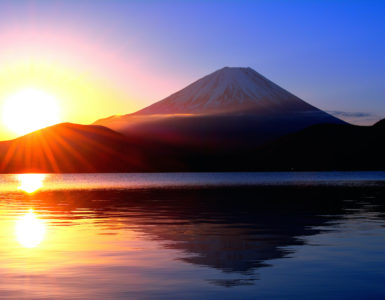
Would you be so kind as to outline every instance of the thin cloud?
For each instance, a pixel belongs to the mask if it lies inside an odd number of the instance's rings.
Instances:
[[[326,111],[330,114],[347,122],[357,125],[372,125],[378,121],[382,119],[382,117],[378,115],[372,113],[364,112],[352,112],[340,111],[333,110],[329,111]]]

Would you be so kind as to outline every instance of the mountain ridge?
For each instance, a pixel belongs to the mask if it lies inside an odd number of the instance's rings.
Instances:
[[[0,142],[0,173],[7,173],[41,172],[58,173],[85,172],[106,172],[111,171],[143,169],[143,167],[139,166],[140,162],[141,153],[131,146],[133,141],[128,140],[125,136],[106,127],[94,125],[83,125],[71,123],[61,123],[41,129],[15,139],[6,141]]]
[[[54,125],[13,140],[0,142],[0,173],[45,173],[124,172],[194,172],[227,171],[298,171],[365,170],[385,170],[385,161],[383,154],[385,150],[385,119],[372,126],[359,126],[347,124],[317,124],[260,145],[241,142],[232,143],[228,140],[188,139],[188,144],[173,135],[163,139],[157,139],[152,136],[132,135],[123,135],[101,126],[70,124],[70,123]]]

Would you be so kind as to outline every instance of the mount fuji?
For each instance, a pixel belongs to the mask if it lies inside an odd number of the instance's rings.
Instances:
[[[344,122],[309,104],[280,87],[250,68],[225,67],[202,78],[166,98],[132,114],[110,117],[96,121],[94,125],[101,125],[130,136],[150,139],[168,143],[176,143],[180,145],[206,147],[248,147],[262,144],[286,134],[298,131],[312,125],[329,123],[336,124],[343,124]]]

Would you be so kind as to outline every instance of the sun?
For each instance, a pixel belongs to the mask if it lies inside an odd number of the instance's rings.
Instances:
[[[12,94],[5,99],[2,110],[2,118],[5,125],[14,132],[19,135],[23,135],[28,133],[60,122],[60,114],[58,99],[54,96],[44,91],[33,88],[26,88]]]

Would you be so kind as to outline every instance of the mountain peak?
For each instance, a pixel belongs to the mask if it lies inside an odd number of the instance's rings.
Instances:
[[[215,71],[207,76],[205,77],[212,76],[214,79],[214,76],[220,76],[221,81],[222,80],[226,79],[228,84],[232,81],[238,81],[241,79],[246,79],[242,77],[252,77],[257,76],[267,80],[267,79],[253,69],[249,67],[231,67],[227,66]]]
[[[252,68],[248,67],[234,67],[226,66],[222,68],[217,70],[216,72],[226,72],[241,71],[250,70],[255,71]]]
[[[158,102],[137,112],[136,114],[205,114],[217,113],[264,110],[268,109],[270,111],[279,110],[283,108],[292,107],[304,109],[316,109],[292,94],[275,84],[251,68],[249,67],[230,67],[226,66],[196,81],[185,88]]]

